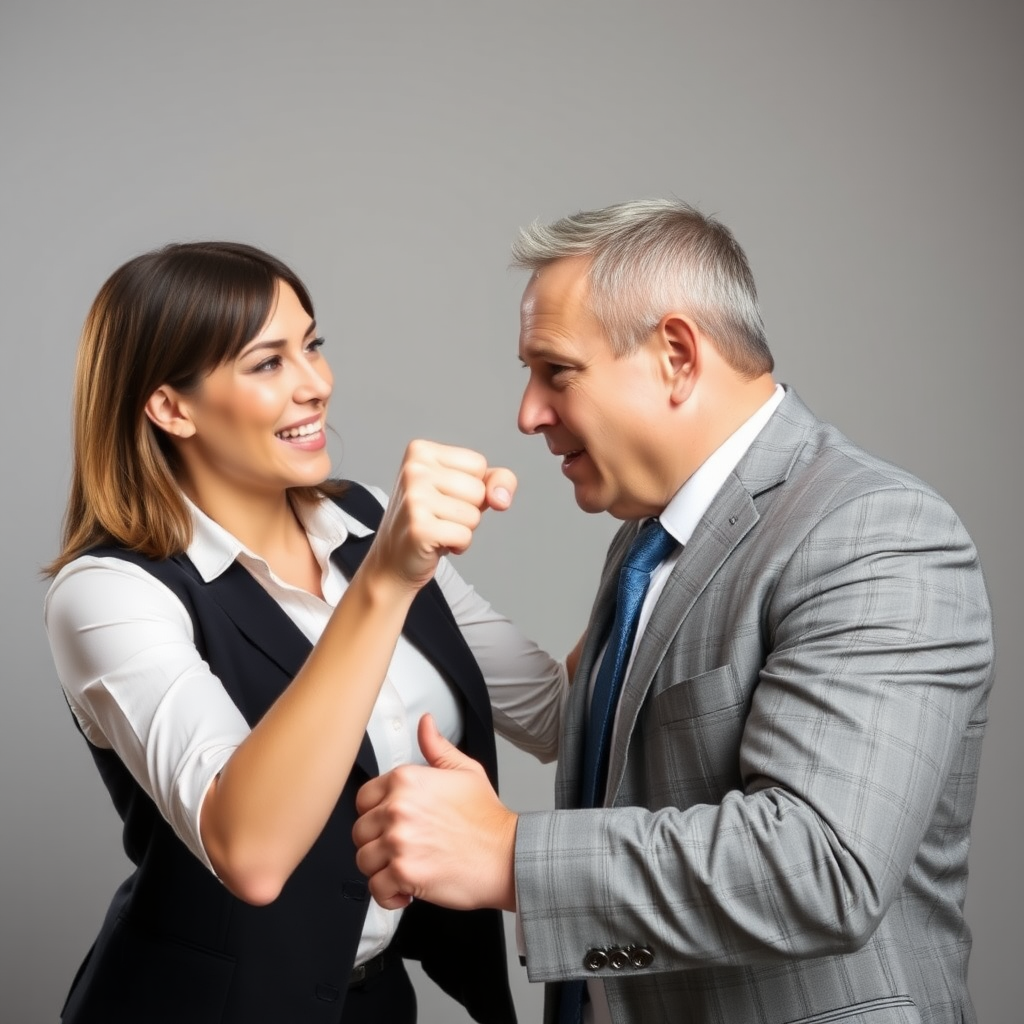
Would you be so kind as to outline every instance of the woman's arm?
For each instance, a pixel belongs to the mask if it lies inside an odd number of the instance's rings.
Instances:
[[[491,704],[495,731],[518,747],[544,763],[552,761],[557,755],[561,731],[561,713],[582,643],[581,639],[564,663],[557,661],[521,632],[517,626],[493,607],[459,575],[448,559],[439,563],[436,579],[484,676]]]
[[[301,671],[259,724],[252,731],[195,646],[191,618],[179,599],[150,573],[122,559],[83,557],[60,572],[45,600],[45,621],[58,673],[70,705],[88,740],[99,747],[113,749],[184,843],[240,897],[256,904],[271,901],[320,833],[347,780],[409,606],[443,552],[465,550],[484,507],[506,508],[516,481],[508,471],[487,469],[482,455],[416,443],[410,447],[388,511],[370,551]]]
[[[180,599],[151,573],[122,558],[82,556],[61,570],[45,598],[44,619],[57,673],[70,706],[88,742],[102,749],[112,749],[186,846],[212,870],[199,836],[199,812],[210,781],[249,733],[249,725],[195,646],[192,620]]]
[[[569,685],[573,682],[586,638],[586,632],[584,631],[579,638],[576,644],[566,657],[566,666]]]
[[[408,448],[388,507],[368,556],[355,575],[301,671],[225,764],[205,795],[200,819],[201,839],[215,870],[232,892],[254,905],[271,902],[322,830],[346,782],[412,600],[423,585],[431,579],[442,555],[466,550],[484,509],[507,507],[516,482],[509,470],[489,469],[484,458],[473,451],[414,441]]]

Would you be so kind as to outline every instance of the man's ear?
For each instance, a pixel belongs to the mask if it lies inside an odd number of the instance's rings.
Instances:
[[[666,376],[670,385],[672,402],[680,404],[688,399],[698,381],[702,367],[700,337],[700,330],[691,319],[683,314],[673,313],[663,317],[657,328],[661,344]]]
[[[144,407],[146,415],[154,425],[173,437],[182,438],[192,437],[197,431],[192,421],[187,404],[177,390],[168,385],[161,385],[151,394]]]

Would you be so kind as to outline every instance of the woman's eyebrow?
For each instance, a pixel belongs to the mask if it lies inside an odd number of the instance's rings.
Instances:
[[[253,342],[243,350],[242,354],[248,354],[263,349],[279,349],[287,345],[287,339],[282,338],[280,339],[268,339]],[[303,338],[308,338],[315,333],[317,325],[314,319],[310,324],[305,333]]]

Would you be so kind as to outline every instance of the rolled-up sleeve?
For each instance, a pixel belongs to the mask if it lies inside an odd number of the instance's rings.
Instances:
[[[246,721],[195,646],[191,619],[180,600],[164,585],[140,567],[119,559],[84,556],[65,567],[54,581],[45,599],[44,619],[59,679],[71,708],[90,744],[114,751],[187,847],[212,871],[200,837],[199,816],[208,787],[250,730]]]

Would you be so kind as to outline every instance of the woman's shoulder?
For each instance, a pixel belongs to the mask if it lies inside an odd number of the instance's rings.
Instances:
[[[183,573],[179,565],[169,570],[166,564],[116,547],[91,549],[65,565],[52,580],[44,598],[44,621],[48,628],[59,622],[82,623],[92,615],[140,617],[153,616],[181,621],[190,620],[170,577],[172,573]],[[153,566],[165,565],[162,571],[153,571]]]
[[[150,579],[153,575],[149,567],[159,564],[156,560],[113,544],[96,546],[79,555],[67,563],[59,570],[50,583],[49,592],[65,586],[69,580],[94,577],[99,578],[108,576],[141,579]]]

